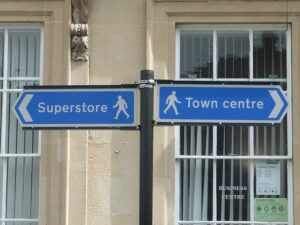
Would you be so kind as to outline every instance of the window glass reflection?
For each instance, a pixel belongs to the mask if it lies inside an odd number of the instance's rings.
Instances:
[[[218,155],[231,156],[244,155],[248,155],[249,151],[248,150],[249,143],[248,142],[248,127],[246,126],[220,126],[219,128],[218,126],[217,137],[217,153]]]
[[[213,161],[208,159],[204,160],[197,159],[197,160],[181,160],[180,183],[180,220],[191,221],[212,220],[212,206],[213,174]]]
[[[287,120],[285,117],[282,122],[279,124],[275,124],[271,126],[255,126],[254,129],[254,153],[257,155],[287,155],[288,152],[287,147]]]
[[[212,78],[213,76],[213,31],[182,31],[180,35],[180,78]]]
[[[249,160],[227,160],[217,160],[217,219],[223,221],[248,221],[250,218],[250,188],[249,164]]]
[[[217,35],[218,43],[217,47],[218,51],[218,74],[217,72],[219,78],[249,78],[249,47],[250,49],[249,40],[249,32],[218,32]]]
[[[184,126],[180,128],[181,139],[181,143],[180,154],[183,155],[210,155],[212,154],[213,142],[213,127],[209,126]]]
[[[254,31],[253,36],[253,67],[254,78],[265,78],[270,79],[285,78],[287,77],[286,72],[286,35],[285,31]]]

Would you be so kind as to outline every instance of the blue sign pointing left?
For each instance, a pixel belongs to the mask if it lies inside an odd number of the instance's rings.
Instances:
[[[91,127],[132,127],[136,126],[136,89],[123,89],[92,89],[88,90],[84,89],[74,89],[54,90],[50,89],[28,90],[23,91],[19,97],[14,107],[15,114],[21,123],[23,127],[59,127],[64,128]]]

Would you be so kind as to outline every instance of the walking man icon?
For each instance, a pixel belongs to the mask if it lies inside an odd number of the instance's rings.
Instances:
[[[121,112],[123,112],[126,116],[127,120],[130,117],[127,111],[125,110],[128,108],[127,103],[122,97],[123,96],[118,96],[118,100],[116,104],[112,107],[115,108],[119,107],[118,108],[115,118],[114,116],[114,119],[118,119]]]
[[[172,94],[168,96],[166,102],[167,106],[164,110],[164,114],[166,114],[168,110],[172,107],[176,115],[179,115],[180,114],[177,109],[176,104],[176,103],[181,104],[181,102],[177,99],[176,94],[176,92],[174,91],[172,91]]]

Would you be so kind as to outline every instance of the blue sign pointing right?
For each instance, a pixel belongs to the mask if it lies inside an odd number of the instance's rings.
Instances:
[[[269,86],[253,85],[251,86],[233,85],[158,85],[158,122],[180,122],[184,123],[189,122],[193,123],[197,122],[204,123],[279,123],[286,114],[288,103],[286,96],[280,86]]]

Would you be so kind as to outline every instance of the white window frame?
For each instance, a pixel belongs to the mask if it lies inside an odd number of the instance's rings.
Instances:
[[[0,193],[2,196],[2,202],[0,202],[2,206],[2,211],[0,217],[0,224],[4,225],[8,222],[22,223],[26,222],[27,223],[33,222],[38,224],[40,220],[39,216],[33,219],[29,218],[6,218],[6,207],[7,189],[6,191],[7,183],[7,162],[9,158],[37,158],[40,163],[41,154],[41,132],[38,133],[38,146],[37,153],[27,154],[17,154],[7,153],[5,148],[7,139],[6,140],[7,130],[6,131],[7,123],[7,100],[8,94],[13,93],[20,93],[23,89],[9,89],[7,85],[9,81],[37,81],[42,85],[43,71],[43,61],[44,33],[43,28],[41,24],[0,24],[0,31],[4,33],[4,44],[3,67],[3,77],[0,77],[0,82],[2,82],[2,88],[0,88],[0,92],[2,95],[2,110],[1,114],[2,119],[1,132],[1,136],[0,157],[3,163],[2,180],[2,193]],[[27,29],[29,30],[34,29],[40,30],[40,58],[39,77],[8,77],[8,30],[17,30],[19,29],[23,31]],[[39,183],[40,181],[41,173],[41,169],[39,169]],[[40,189],[37,197],[40,199]],[[39,168],[42,168],[39,162],[39,164]],[[38,216],[40,213],[38,211]]]
[[[269,222],[254,222],[254,164],[253,160],[258,159],[262,160],[266,159],[287,160],[287,185],[288,211],[288,222],[276,222],[277,225],[282,224],[293,225],[293,182],[292,153],[292,115],[291,104],[287,111],[287,148],[288,154],[283,156],[254,155],[254,127],[249,125],[249,155],[245,156],[225,156],[217,155],[217,126],[213,126],[213,144],[212,155],[194,155],[188,156],[184,155],[180,155],[180,127],[175,127],[175,212],[175,225],[190,224],[215,224],[252,224],[250,225],[272,224]],[[289,103],[292,104],[291,69],[291,25],[248,25],[224,25],[220,26],[216,25],[180,25],[176,27],[176,35],[175,40],[176,44],[175,55],[175,65],[176,80],[199,81],[216,81],[239,82],[243,81],[256,82],[279,82],[286,81],[287,85],[286,93]],[[246,159],[250,160],[249,166],[250,176],[250,221],[217,221],[217,186],[216,179],[217,167],[216,160],[219,159]],[[213,208],[212,221],[180,221],[180,159],[209,159],[213,160]],[[286,38],[287,44],[286,48],[287,74],[287,79],[255,79],[253,76],[253,31],[277,31],[286,31]],[[196,78],[192,79],[180,78],[180,32],[189,30],[194,31],[213,31],[213,77],[208,79],[207,78],[203,79]],[[248,31],[249,33],[250,48],[249,57],[249,79],[217,79],[217,31],[229,31]]]

